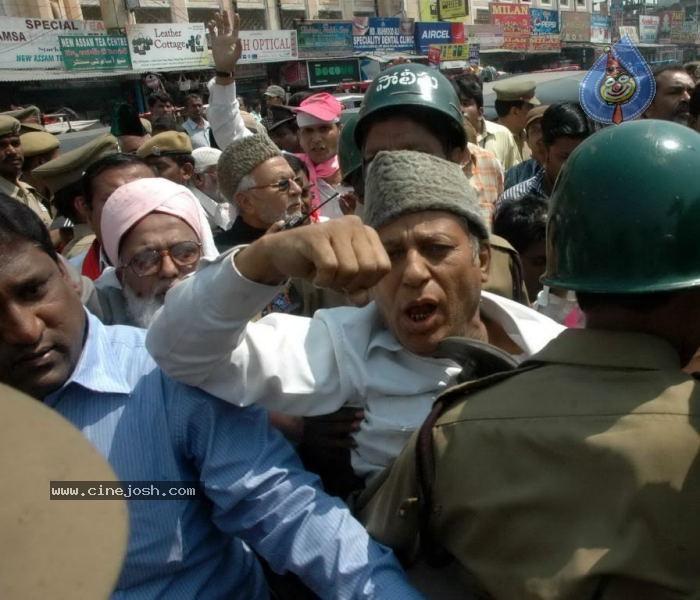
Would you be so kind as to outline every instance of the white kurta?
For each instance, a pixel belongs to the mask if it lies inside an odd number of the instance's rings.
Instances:
[[[362,407],[366,413],[361,428],[355,435],[357,446],[352,455],[353,467],[358,475],[364,477],[376,474],[392,463],[413,432],[427,416],[435,396],[449,386],[461,369],[454,361],[416,355],[406,350],[384,326],[378,308],[374,302],[362,308],[344,307],[316,311],[313,318],[273,313],[252,324],[249,319],[273,298],[279,288],[249,281],[237,272],[229,251],[184,280],[168,292],[164,308],[159,312],[149,330],[146,346],[159,364],[173,378],[201,388],[214,395],[240,406],[258,403],[271,410],[305,416],[328,414],[346,405]],[[518,303],[484,292],[482,296],[481,312],[501,324],[510,337],[525,351],[523,358],[537,351],[564,329],[561,325]]]

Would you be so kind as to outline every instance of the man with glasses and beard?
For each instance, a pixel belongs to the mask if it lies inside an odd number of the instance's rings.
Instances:
[[[210,230],[203,218],[196,199],[187,188],[161,178],[142,178],[121,186],[109,197],[102,212],[101,226],[104,251],[114,267],[107,269],[96,283],[105,324],[120,324],[147,328],[158,309],[162,306],[166,292],[183,277],[197,268],[201,256],[216,257],[216,252]]]

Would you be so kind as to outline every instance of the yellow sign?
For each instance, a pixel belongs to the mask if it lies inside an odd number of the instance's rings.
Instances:
[[[420,20],[422,22],[438,22],[437,2],[436,0],[419,0]]]
[[[456,19],[467,16],[469,14],[468,7],[468,0],[437,0],[439,20],[445,20]]]
[[[440,60],[443,61],[464,60],[468,60],[469,56],[469,44],[441,44],[439,45],[430,45],[429,49],[437,49],[440,53]]]

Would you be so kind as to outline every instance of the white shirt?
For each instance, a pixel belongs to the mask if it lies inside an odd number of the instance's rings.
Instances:
[[[210,130],[210,125],[207,120],[203,120],[204,124],[205,125],[201,126],[195,122],[189,117],[183,124],[183,128],[189,136],[192,144],[193,149],[204,147],[211,147],[209,136]]]
[[[208,82],[209,96],[209,104],[207,110],[207,115],[217,146],[223,150],[236,139],[253,135],[251,131],[247,129],[240,113],[240,106],[237,99],[235,82],[228,85],[215,84],[215,77]]]
[[[249,281],[238,272],[232,259],[235,248],[186,278],[168,292],[164,307],[157,315],[149,330],[146,346],[164,371],[177,380],[199,387],[216,396],[240,406],[258,403],[273,411],[306,416],[332,413],[345,405],[363,407],[365,414],[360,431],[355,434],[356,448],[351,455],[355,473],[363,477],[375,475],[392,463],[414,430],[419,427],[429,412],[435,396],[449,386],[461,369],[451,360],[416,355],[406,350],[385,327],[375,302],[362,308],[342,307],[317,311],[312,319],[274,312],[253,323],[248,320],[274,297],[279,288]],[[563,330],[562,326],[531,309],[504,298],[483,292],[481,312],[497,321],[524,351],[523,358],[537,351]]]

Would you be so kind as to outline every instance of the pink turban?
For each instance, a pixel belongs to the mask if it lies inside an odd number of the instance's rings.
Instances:
[[[148,215],[154,212],[169,214],[181,219],[195,231],[203,248],[203,257],[212,258],[217,255],[211,231],[198,200],[187,188],[162,178],[142,178],[123,185],[113,192],[105,203],[101,217],[102,242],[108,258],[114,267],[119,264],[119,248],[122,237],[135,225]]]

